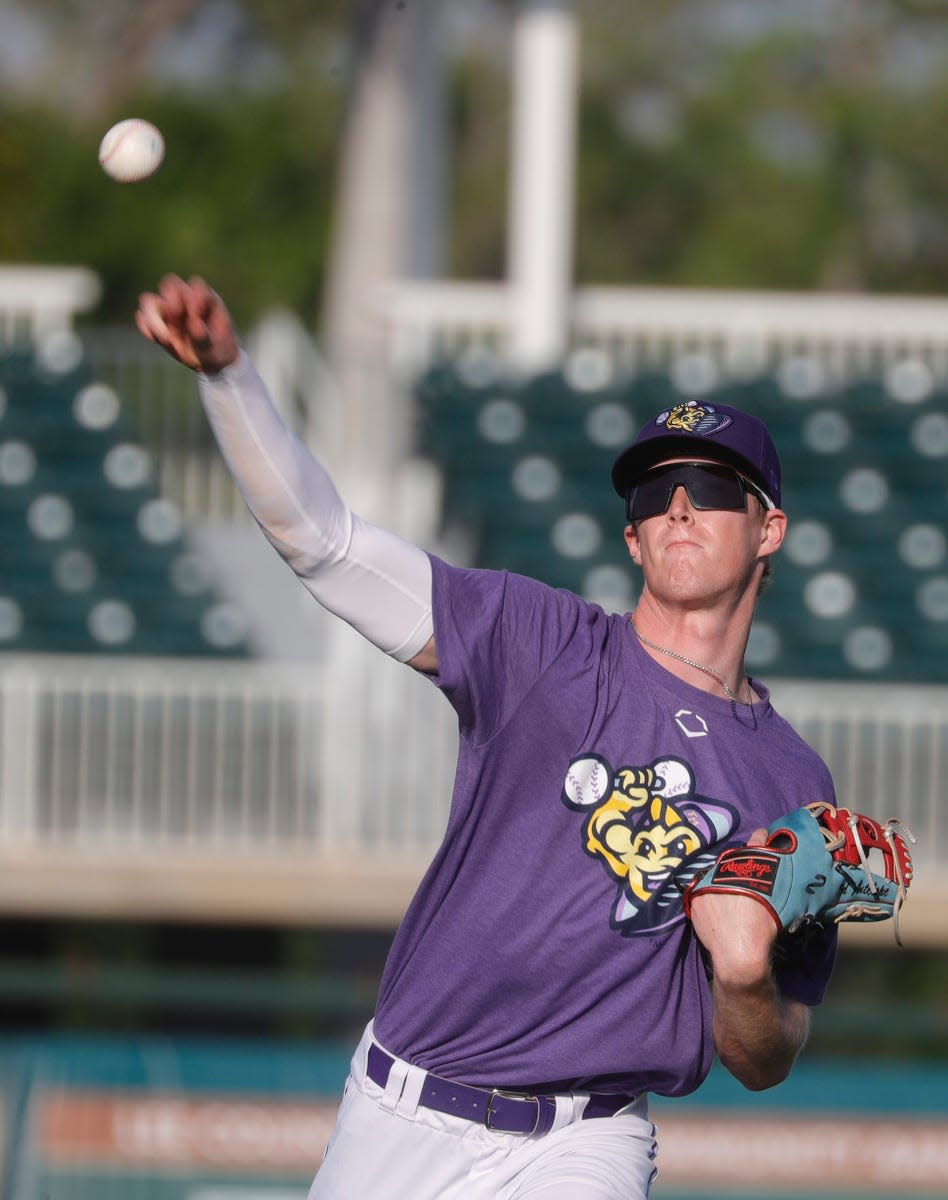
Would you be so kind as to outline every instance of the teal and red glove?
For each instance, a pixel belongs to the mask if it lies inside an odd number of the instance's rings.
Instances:
[[[779,930],[792,935],[809,928],[847,921],[868,922],[893,918],[895,938],[899,945],[898,915],[912,878],[912,863],[906,840],[915,841],[913,834],[896,817],[882,824],[872,818],[824,803],[815,803],[790,812],[769,826],[765,845],[732,847],[723,851],[712,866],[688,886],[683,899],[687,916],[696,897],[708,892],[750,896],[770,910]]]

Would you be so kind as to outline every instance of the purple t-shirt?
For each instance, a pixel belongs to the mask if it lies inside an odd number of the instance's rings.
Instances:
[[[480,1086],[678,1095],[693,1091],[707,1074],[713,1055],[710,990],[700,948],[682,912],[680,889],[728,843],[744,843],[752,831],[805,802],[835,802],[831,776],[822,760],[771,707],[766,689],[754,682],[760,702],[744,707],[690,686],[653,661],[634,636],[628,616],[610,615],[572,594],[507,572],[456,569],[432,557],[434,622],[439,668],[435,681],[459,714],[460,750],[447,832],[394,940],[382,981],[375,1023],[377,1039],[390,1051],[442,1076]],[[828,937],[809,965],[780,976],[782,990],[807,1004],[819,1003],[831,970],[835,939]]]

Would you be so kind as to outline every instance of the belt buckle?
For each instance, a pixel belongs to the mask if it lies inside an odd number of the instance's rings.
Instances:
[[[497,1132],[504,1132],[519,1136],[529,1137],[533,1135],[539,1126],[541,1108],[539,1096],[496,1089],[491,1089],[488,1099],[484,1120],[485,1127],[489,1130]],[[536,1117],[533,1127],[529,1131],[511,1130],[495,1130],[491,1123],[494,1102],[497,1097],[521,1101],[532,1101],[536,1106]]]

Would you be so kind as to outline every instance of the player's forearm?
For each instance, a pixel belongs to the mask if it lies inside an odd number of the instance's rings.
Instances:
[[[770,974],[753,983],[733,983],[715,978],[712,987],[714,1009],[713,1032],[716,1050],[721,1061],[734,1076],[750,1090],[763,1090],[782,1082],[789,1074],[795,1060],[805,1044],[809,1028],[809,1009],[804,1005],[782,995]]]
[[[201,395],[214,435],[245,501],[271,543],[324,607],[343,618],[382,650],[401,661],[413,660],[432,638],[430,561],[421,549],[359,519],[342,500],[326,470],[285,425],[248,358],[243,354],[217,375],[200,377]]]

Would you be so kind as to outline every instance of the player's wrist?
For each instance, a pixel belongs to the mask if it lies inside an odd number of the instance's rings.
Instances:
[[[239,342],[235,341],[232,345],[198,362],[197,371],[202,377],[212,382],[221,380],[225,381],[231,378],[236,379],[248,365],[247,356]]]
[[[696,905],[699,921],[695,932],[701,931],[701,909],[710,902],[718,910],[703,943],[711,956],[714,982],[734,993],[764,992],[774,987],[773,952],[777,928],[768,910],[751,897],[724,895],[700,896]]]

